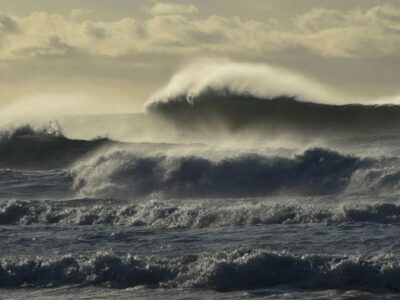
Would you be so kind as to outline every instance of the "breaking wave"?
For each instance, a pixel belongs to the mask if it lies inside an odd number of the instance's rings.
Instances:
[[[174,97],[148,103],[147,110],[150,114],[166,120],[175,126],[176,130],[183,132],[194,132],[203,135],[218,135],[232,133],[251,132],[260,138],[270,138],[290,134],[298,138],[317,137],[331,138],[343,136],[348,136],[392,134],[396,135],[400,127],[400,106],[394,105],[364,105],[358,104],[336,105],[299,101],[296,95],[288,96],[284,94],[270,98],[261,98],[245,92],[241,94],[235,93],[226,89],[208,89],[195,96],[181,94]]]
[[[175,99],[181,96],[187,96],[187,99],[195,98],[202,94],[208,90],[225,90],[231,93],[240,95],[247,94],[259,98],[273,98],[284,95],[293,96],[298,96],[301,100],[305,100],[322,103],[336,103],[343,98],[333,91],[315,81],[290,71],[275,67],[263,64],[237,63],[226,61],[210,61],[202,60],[187,66],[174,75],[165,87],[153,95],[149,102],[150,105],[156,102],[168,101],[170,99]]]
[[[0,206],[0,225],[33,224],[93,225],[97,224],[112,225],[126,225],[155,228],[207,228],[264,224],[301,224],[318,223],[337,224],[363,222],[369,222],[400,225],[400,205],[391,203],[361,204],[357,205],[351,204],[344,204],[325,208],[308,205],[280,204],[271,204],[267,202],[255,203],[231,203],[225,206],[212,205],[211,203],[199,204],[175,204],[154,200],[141,203],[117,205],[106,204],[92,200],[85,201],[81,200],[81,205],[71,206],[61,202],[21,201],[12,200]]]
[[[110,140],[103,138],[89,141],[83,140],[75,140],[69,139],[63,135],[61,128],[56,123],[51,125],[36,129],[29,125],[24,125],[8,131],[2,131],[0,134],[0,168],[29,169],[55,169],[68,167],[73,162],[98,148],[111,142]]]
[[[213,137],[228,133],[236,133],[252,131],[257,137],[268,138],[290,134],[297,137],[326,137],[330,138],[340,135],[352,136],[388,133],[396,134],[400,128],[400,106],[391,104],[385,105],[371,105],[353,104],[360,101],[347,99],[328,88],[299,74],[267,65],[235,63],[227,61],[200,61],[184,68],[172,77],[166,86],[152,96],[144,107],[148,113],[171,122],[180,133],[194,132]],[[371,103],[382,103],[379,101]]]
[[[68,284],[91,285],[99,285],[118,288],[139,286],[170,288],[202,288],[222,291],[258,289],[284,284],[292,287],[317,290],[322,289],[332,289],[399,292],[400,264],[389,257],[352,257],[308,255],[297,255],[288,253],[246,249],[240,249],[229,252],[204,253],[172,258],[157,259],[152,257],[140,257],[129,255],[123,256],[110,253],[98,253],[91,256],[78,256],[70,255],[57,258],[47,258],[43,257],[31,258],[1,258],[0,263],[0,287],[48,287]]]
[[[362,194],[366,195],[400,195],[400,158],[381,156],[372,158],[356,156],[322,148],[311,148],[297,154],[286,153],[287,156],[281,156],[272,151],[267,150],[256,153],[243,151],[216,151],[209,149],[196,151],[191,148],[187,151],[178,147],[163,152],[152,146],[150,152],[141,146],[132,148],[129,146],[107,147],[90,155],[86,155],[76,162],[76,157],[70,159],[63,155],[63,163],[68,161],[71,167],[67,169],[29,170],[0,169],[0,199],[48,199],[54,197],[61,199],[74,198],[106,198],[132,200],[147,198],[179,199],[188,198],[248,198],[283,195],[309,196]],[[33,161],[42,167],[51,164],[51,159],[44,162]]]
[[[114,150],[104,153],[78,165],[73,171],[75,183],[74,188],[82,197],[101,197],[130,198],[155,194],[168,198],[199,197],[249,197],[269,195],[279,193],[309,195],[320,195],[337,193],[343,190],[348,184],[352,175],[363,163],[360,159],[325,149],[315,148],[291,158],[262,156],[257,154],[241,154],[219,160],[215,160],[193,155],[186,156],[140,155],[122,150]]]

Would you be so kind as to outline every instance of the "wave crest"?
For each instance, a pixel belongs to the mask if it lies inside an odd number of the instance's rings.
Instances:
[[[310,195],[321,195],[341,192],[346,187],[353,173],[362,162],[357,158],[318,148],[308,150],[303,153],[292,158],[271,157],[254,154],[243,154],[220,160],[214,160],[197,156],[144,156],[121,150],[113,151],[101,155],[79,165],[72,171],[75,175],[75,188],[81,196],[100,197],[129,198],[156,194],[166,197],[248,197],[269,195],[280,193]]]
[[[208,90],[225,90],[233,94],[241,95],[245,94],[260,98],[275,98],[283,95],[296,96],[303,100],[328,102],[337,101],[340,97],[332,91],[318,83],[299,74],[275,67],[263,64],[237,63],[225,61],[216,62],[203,60],[187,66],[173,76],[167,85],[161,90],[152,96],[148,105],[182,97],[189,101]]]

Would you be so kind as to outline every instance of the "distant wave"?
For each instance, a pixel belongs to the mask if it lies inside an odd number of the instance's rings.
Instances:
[[[300,101],[293,95],[286,96],[285,94],[271,98],[261,98],[248,93],[234,93],[228,89],[208,89],[197,95],[180,94],[173,97],[151,102],[147,105],[147,111],[151,114],[167,120],[178,130],[184,132],[198,132],[205,135],[219,136],[223,133],[236,133],[252,131],[259,138],[269,138],[284,135],[289,133],[298,137],[324,137],[333,138],[337,136],[353,136],[390,133],[397,134],[400,127],[400,106],[394,105],[363,105],[359,104],[337,105]]]
[[[191,155],[187,156],[141,155],[122,150],[109,151],[85,161],[76,166],[72,171],[75,182],[74,187],[77,193],[84,197],[101,197],[130,198],[147,196],[157,194],[163,197],[172,198],[199,197],[245,197],[262,196],[282,193],[286,194],[319,195],[338,193],[347,187],[352,175],[364,162],[353,156],[343,155],[330,150],[315,148],[291,158],[258,155],[258,154],[242,154],[217,160]]]
[[[399,282],[400,264],[384,257],[356,257],[334,256],[302,255],[247,249],[239,249],[228,252],[205,253],[166,259],[158,259],[150,257],[139,257],[132,255],[121,256],[111,253],[98,253],[91,256],[77,256],[71,255],[55,258],[38,257],[32,258],[1,258],[0,263],[0,287],[42,287],[57,286],[69,284],[90,285],[98,285],[117,288],[135,287],[140,285],[152,288],[203,288],[221,291],[256,289],[269,287],[282,284],[311,290],[330,289],[399,292],[400,288]]]
[[[337,224],[365,222],[400,225],[400,205],[391,203],[363,204],[357,205],[353,204],[339,205],[327,208],[310,206],[305,204],[271,204],[267,202],[255,203],[230,203],[229,206],[215,205],[208,203],[203,205],[181,204],[173,204],[156,200],[133,204],[107,204],[92,200],[68,203],[61,202],[21,201],[11,200],[0,206],[0,224],[5,225],[55,224],[74,225],[93,225],[97,224],[112,225],[126,225],[156,228],[206,228],[263,224],[297,224],[320,223]]]
[[[311,79],[295,73],[268,65],[237,63],[226,61],[200,61],[187,66],[175,74],[167,84],[150,98],[145,107],[148,113],[168,121],[183,133],[198,133],[207,137],[219,137],[223,134],[244,132],[248,134],[250,129],[257,137],[262,139],[291,134],[298,138],[321,137],[333,138],[338,135],[355,136],[388,133],[396,134],[400,128],[400,106],[391,104],[385,105],[361,105],[357,99],[350,100]]]
[[[71,163],[103,145],[110,143],[110,140],[103,138],[89,141],[83,140],[74,140],[66,138],[63,134],[60,128],[46,127],[35,129],[29,125],[24,125],[8,131],[4,131],[0,133],[0,168],[29,169],[51,169],[64,168],[70,165]]]

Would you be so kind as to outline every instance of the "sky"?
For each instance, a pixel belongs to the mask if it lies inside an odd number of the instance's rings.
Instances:
[[[190,0],[183,1],[123,0],[58,0],[0,0],[0,111],[13,112],[99,113],[122,113],[142,111],[144,103],[158,90],[165,86],[171,77],[184,66],[200,59],[212,59],[274,66],[294,71],[319,82],[357,102],[368,102],[378,98],[400,99],[399,77],[400,73],[400,1],[356,0]]]

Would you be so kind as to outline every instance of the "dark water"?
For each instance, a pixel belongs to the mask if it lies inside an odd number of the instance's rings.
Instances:
[[[160,298],[183,299],[230,299],[234,298],[293,299],[398,299],[400,295],[400,203],[399,199],[400,157],[397,145],[400,141],[395,132],[398,107],[386,119],[382,117],[389,108],[352,106],[344,108],[326,107],[313,106],[310,114],[320,116],[313,121],[322,128],[318,143],[304,143],[301,147],[265,146],[261,143],[243,148],[238,137],[236,146],[222,146],[215,142],[207,144],[208,138],[201,140],[202,144],[119,143],[110,139],[74,140],[57,131],[35,130],[28,126],[2,133],[0,147],[0,298],[9,299],[102,299],[155,299]],[[229,132],[236,135],[244,125],[248,129],[249,115],[230,123],[237,110],[230,109],[221,117],[228,126],[221,131],[206,131],[217,136]],[[171,118],[171,110],[180,117],[173,116],[174,125],[179,127],[187,107],[178,100],[173,103],[181,108],[152,107],[163,117]],[[260,142],[269,138],[265,131],[273,126],[256,115],[253,136]],[[296,118],[291,115],[290,126],[302,124],[294,134],[308,136],[311,128],[307,118]],[[331,133],[339,111],[345,111],[348,132]],[[363,135],[357,128],[366,124],[365,118],[373,117],[375,132]],[[185,131],[197,137],[205,133],[194,124]],[[196,122],[200,122],[210,107],[201,103],[200,115],[196,112]],[[288,101],[280,110],[293,108]],[[275,122],[275,132],[285,129]],[[320,117],[323,112],[330,118]]]

